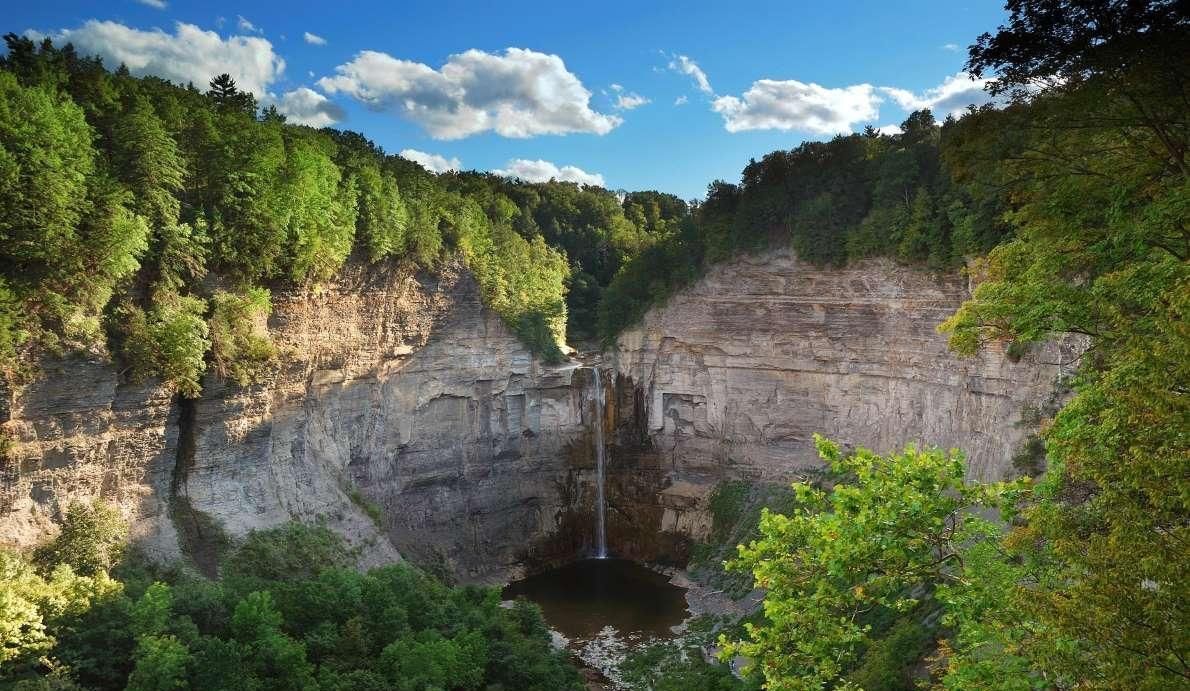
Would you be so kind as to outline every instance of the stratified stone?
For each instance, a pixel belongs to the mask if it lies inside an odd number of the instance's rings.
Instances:
[[[885,260],[867,260],[842,268],[818,268],[795,258],[789,250],[776,250],[718,264],[702,279],[647,313],[641,324],[619,336],[614,361],[619,377],[619,444],[611,465],[613,475],[665,475],[655,496],[640,490],[622,498],[630,504],[612,515],[656,513],[661,516],[660,528],[700,537],[709,524],[696,516],[684,517],[671,495],[702,496],[690,486],[712,485],[727,477],[783,482],[822,467],[811,440],[816,432],[851,448],[864,447],[880,452],[898,451],[908,443],[964,450],[971,479],[998,480],[1014,473],[1011,461],[1027,434],[1036,430],[1036,411],[1054,407],[1056,379],[1071,370],[1078,350],[1070,342],[1033,348],[1014,363],[996,343],[972,359],[954,356],[936,327],[969,296],[969,284],[959,275],[932,275]],[[705,510],[705,501],[690,510]]]

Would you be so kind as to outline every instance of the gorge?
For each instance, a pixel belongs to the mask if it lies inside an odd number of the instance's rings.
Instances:
[[[1006,477],[1040,410],[1057,405],[1057,383],[1075,357],[1071,344],[1054,343],[1029,350],[1016,361],[993,349],[968,360],[952,356],[934,327],[968,295],[966,280],[872,260],[842,269],[816,268],[781,249],[718,264],[701,280],[652,311],[602,356],[604,366],[548,365],[530,353],[480,301],[474,279],[460,266],[433,278],[393,264],[351,264],[323,290],[278,292],[268,328],[282,355],[265,383],[242,388],[208,375],[201,397],[183,404],[157,385],[123,383],[113,365],[80,357],[45,363],[41,379],[4,393],[3,424],[14,440],[2,487],[0,532],[11,545],[33,545],[51,531],[55,515],[73,500],[100,497],[116,502],[130,519],[136,543],[162,561],[185,556],[212,573],[221,541],[294,519],[324,522],[362,551],[364,565],[404,558],[463,581],[498,581],[600,550],[600,473],[606,471],[606,550],[617,556],[681,566],[690,542],[708,531],[707,497],[716,484],[729,478],[785,482],[817,467],[809,435],[819,431],[845,444],[889,451],[908,441],[967,450],[971,476],[988,481]],[[606,469],[599,449],[607,438]]]
[[[1002,9],[944,3],[600,8],[375,2],[366,15],[262,6],[232,23],[184,3],[147,0],[105,8],[14,5],[0,60],[0,691],[543,691],[976,690],[1172,689],[1190,684],[1190,120],[1190,5],[1166,0],[1008,0]]]

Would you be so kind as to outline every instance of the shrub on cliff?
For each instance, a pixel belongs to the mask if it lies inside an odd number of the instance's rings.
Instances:
[[[109,572],[123,555],[128,535],[128,526],[117,508],[99,499],[91,503],[74,502],[67,509],[58,535],[35,552],[35,559],[45,570],[50,571],[60,565],[67,565],[80,575],[89,576]]]

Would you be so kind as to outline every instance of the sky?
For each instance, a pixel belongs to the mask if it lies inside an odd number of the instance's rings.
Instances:
[[[134,74],[151,74],[203,86],[214,75],[226,71],[263,103],[276,105],[292,122],[360,131],[391,153],[399,153],[432,169],[486,169],[535,181],[552,177],[628,190],[656,189],[690,199],[701,198],[712,180],[736,181],[750,158],[873,125],[890,131],[914,109],[931,106],[939,118],[989,98],[962,70],[968,44],[1006,18],[1000,1],[812,2],[478,2],[191,2],[183,0],[112,0],[105,2],[17,2],[6,7],[4,31],[73,42],[82,52],[101,55],[111,68],[124,62]]]

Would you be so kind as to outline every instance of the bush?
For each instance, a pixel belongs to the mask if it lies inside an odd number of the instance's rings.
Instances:
[[[135,380],[155,376],[175,387],[184,397],[195,398],[201,393],[201,377],[206,370],[205,354],[210,346],[208,325],[205,320],[206,302],[199,298],[168,294],[148,313],[129,302],[122,304],[115,312],[117,328],[122,334],[122,352]]]
[[[324,526],[309,526],[298,523],[288,523],[280,527],[264,530],[254,530],[228,556],[223,565],[223,572],[229,581],[248,579],[271,581],[284,581],[311,578],[326,569],[351,565],[354,561],[353,556],[336,534]]]
[[[268,334],[266,320],[271,311],[270,292],[263,288],[251,288],[240,294],[218,291],[212,299],[213,308],[210,320],[211,352],[215,373],[222,378],[230,379],[242,387],[258,382],[265,373],[269,364],[276,356],[276,350]]]
[[[37,549],[34,558],[47,573],[62,564],[69,565],[78,575],[89,576],[109,572],[123,554],[128,534],[128,528],[118,509],[100,500],[96,500],[91,503],[74,502],[67,509],[60,533],[49,543]]]

